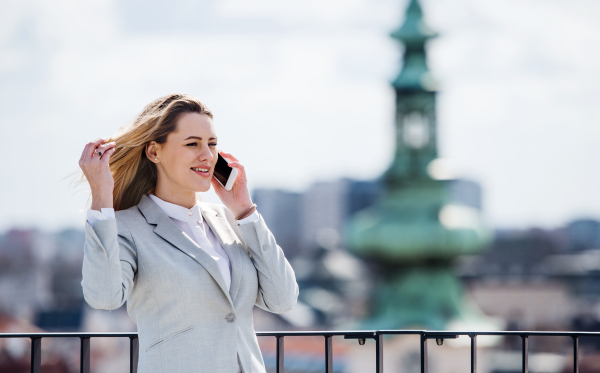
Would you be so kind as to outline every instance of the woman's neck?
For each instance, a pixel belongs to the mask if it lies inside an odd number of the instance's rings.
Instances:
[[[189,209],[196,205],[197,201],[196,193],[192,191],[176,191],[169,188],[162,187],[157,183],[154,194],[159,198],[167,202],[182,206]]]

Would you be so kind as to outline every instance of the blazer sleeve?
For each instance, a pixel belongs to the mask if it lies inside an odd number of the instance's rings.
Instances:
[[[109,219],[95,222],[93,226],[86,221],[83,265],[82,270],[82,286],[84,298],[91,307],[96,309],[113,310],[122,306],[126,301],[134,283],[134,278],[137,271],[137,251],[131,235],[127,227],[117,219]]]
[[[277,244],[273,235],[267,227],[262,217],[261,215],[256,221],[235,227],[239,232],[251,255],[251,259],[258,273],[259,287],[255,304],[264,310],[275,313],[281,313],[289,311],[295,307],[299,293],[299,289],[293,269],[286,258],[282,249]]]

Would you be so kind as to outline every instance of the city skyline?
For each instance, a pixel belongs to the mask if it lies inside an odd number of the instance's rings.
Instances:
[[[394,101],[389,82],[399,69],[400,48],[388,35],[401,22],[407,1],[376,1],[280,3],[264,0],[249,4],[239,1],[203,2],[179,1],[167,10],[154,3],[137,13],[140,2],[125,5],[109,1],[86,4],[26,2],[12,3],[0,17],[0,169],[6,181],[0,184],[0,233],[12,227],[38,227],[48,230],[83,226],[86,193],[75,194],[63,178],[75,170],[84,144],[100,136],[109,136],[141,110],[147,102],[168,92],[181,91],[196,95],[213,110],[221,147],[237,156],[246,165],[252,187],[305,191],[314,183],[342,178],[369,180],[380,176],[392,161]],[[589,47],[600,41],[600,27],[594,21],[600,14],[600,4],[575,0],[567,6],[557,1],[453,1],[423,0],[429,25],[441,34],[429,47],[429,67],[440,83],[439,106],[440,155],[454,160],[458,175],[482,183],[484,216],[491,227],[557,227],[579,217],[600,218],[600,200],[594,197],[600,187],[600,176],[593,171],[598,167],[600,130],[593,126],[600,118],[597,108],[600,55]],[[212,192],[204,200],[218,201]]]

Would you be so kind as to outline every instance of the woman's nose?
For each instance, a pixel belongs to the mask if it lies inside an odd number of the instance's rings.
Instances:
[[[203,160],[212,160],[214,156],[208,146],[206,148],[205,146],[200,154],[200,159]]]

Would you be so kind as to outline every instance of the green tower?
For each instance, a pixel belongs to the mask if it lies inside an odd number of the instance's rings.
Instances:
[[[436,99],[436,84],[427,67],[425,43],[437,34],[424,24],[422,10],[417,0],[411,0],[406,12],[404,24],[390,35],[405,45],[402,70],[392,84],[396,94],[396,148],[394,160],[383,176],[384,192],[373,206],[354,215],[346,226],[346,239],[349,250],[377,266],[379,279],[374,289],[372,314],[361,326],[371,329],[418,327],[442,330],[451,319],[467,319],[472,312],[464,304],[461,284],[451,271],[451,263],[455,256],[479,252],[489,240],[489,233],[481,221],[479,211],[457,197],[456,190],[457,181],[434,178],[436,167],[440,165],[437,152]]]

